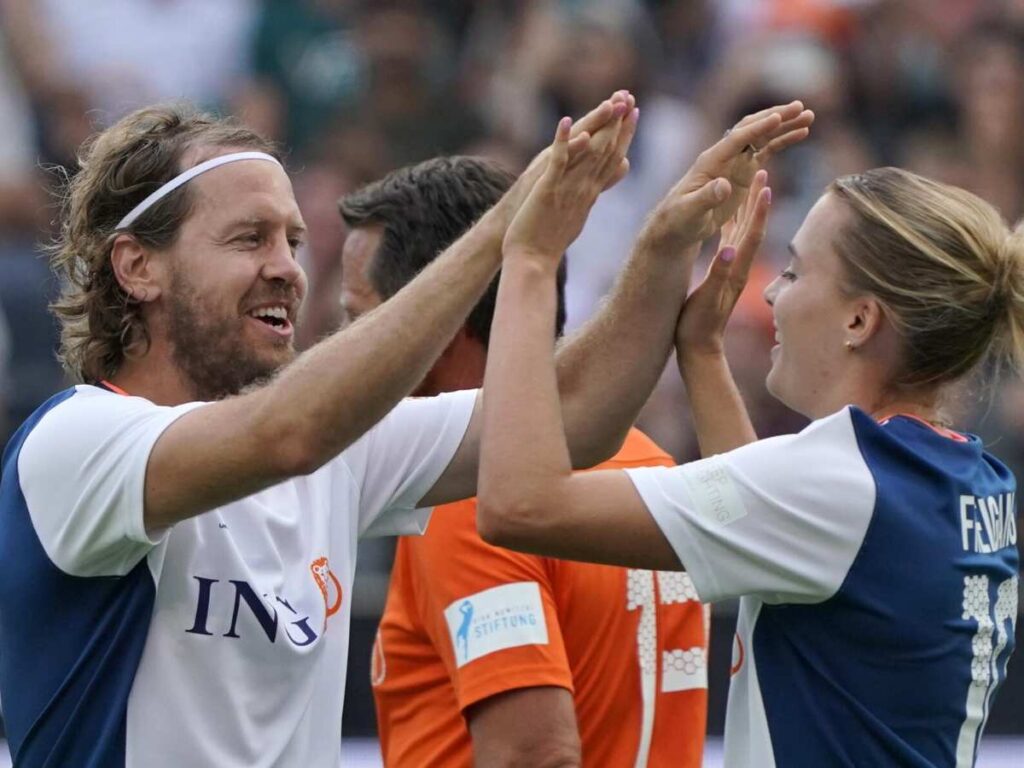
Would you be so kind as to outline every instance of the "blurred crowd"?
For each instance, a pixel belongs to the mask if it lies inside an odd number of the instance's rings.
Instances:
[[[0,0],[0,339],[0,440],[42,400],[65,384],[54,356],[56,333],[45,306],[54,289],[44,256],[60,207],[54,191],[63,174],[74,172],[76,148],[90,133],[144,103],[182,99],[238,117],[282,142],[311,237],[303,257],[312,287],[302,341],[307,344],[339,323],[337,298],[343,225],[336,208],[337,197],[397,167],[442,153],[485,154],[517,170],[549,139],[560,114],[580,115],[618,87],[637,93],[642,115],[627,179],[600,199],[584,232],[568,254],[568,327],[579,327],[606,293],[646,214],[703,148],[739,117],[768,104],[800,98],[818,114],[811,138],[770,167],[773,209],[769,238],[729,333],[731,362],[761,436],[798,429],[803,422],[768,396],[763,385],[773,338],[772,318],[759,292],[787,261],[786,246],[804,214],[832,177],[880,165],[899,165],[976,191],[1016,222],[1024,210],[1024,0],[89,0]],[[1024,478],[1024,384],[1008,374],[994,391],[966,385],[950,413],[955,425],[982,433]],[[642,416],[641,425],[680,461],[698,455],[679,378],[671,365]]]

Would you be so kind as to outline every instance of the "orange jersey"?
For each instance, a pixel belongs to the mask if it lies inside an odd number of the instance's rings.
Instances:
[[[476,532],[475,499],[435,508],[426,536],[400,538],[386,606],[373,652],[372,678],[384,764],[393,768],[472,765],[472,743],[463,714],[470,705],[505,691],[536,686],[559,686],[573,691],[584,765],[699,768],[702,759],[707,705],[707,616],[687,575],[540,558],[487,545]],[[618,454],[598,469],[673,465],[672,459],[635,428]]]

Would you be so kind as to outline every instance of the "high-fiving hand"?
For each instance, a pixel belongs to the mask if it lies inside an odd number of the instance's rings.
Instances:
[[[772,107],[744,118],[726,133],[719,141],[699,155],[694,164],[652,212],[640,237],[648,246],[670,254],[678,253],[710,236],[735,215],[757,173],[773,155],[807,137],[815,115],[798,100],[786,105]]]
[[[553,143],[549,148],[542,174],[530,190],[509,226],[504,238],[503,251],[505,257],[530,257],[555,268],[565,250],[579,234],[594,203],[601,192],[621,179],[628,170],[627,153],[635,132],[639,115],[630,98],[611,102],[609,119],[592,135],[584,130],[573,138],[571,118],[563,118],[558,125]],[[607,110],[604,104],[598,110]]]
[[[627,91],[619,90],[573,124],[570,129],[568,150],[569,162],[573,162],[582,152],[590,148],[591,139],[595,137],[618,135],[628,144],[632,139],[632,132],[628,133],[621,130],[623,121],[629,117],[635,107],[635,97]],[[553,149],[549,146],[539,153],[521,174],[496,207],[501,215],[504,232],[547,167]],[[628,172],[629,165],[624,152],[617,173],[608,182],[606,188],[613,186]]]
[[[727,322],[747,282],[754,257],[764,237],[772,191],[767,186],[767,172],[762,170],[755,173],[749,190],[734,218],[723,226],[719,248],[710,265],[703,281],[686,300],[681,313],[676,335],[676,347],[681,359],[701,354],[720,355],[724,350],[724,335]]]

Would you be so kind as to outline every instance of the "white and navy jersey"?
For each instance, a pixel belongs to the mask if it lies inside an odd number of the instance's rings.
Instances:
[[[857,408],[847,408],[793,435],[768,439],[682,467],[629,470],[630,477],[706,602],[741,597],[726,727],[727,767],[972,766],[984,722],[1013,648],[1018,592],[1014,477],[972,436],[944,435],[911,417],[897,416],[880,425]]]
[[[148,455],[161,433],[176,419],[203,403],[170,408],[89,386],[77,386],[50,399],[16,433],[5,450],[0,488],[0,684],[7,735],[16,766],[170,767],[175,766],[338,766],[349,633],[351,586],[359,537],[422,532],[430,512],[415,506],[448,465],[464,435],[476,398],[472,391],[405,401],[357,442],[319,470],[162,530],[146,530],[143,520],[143,488]]]

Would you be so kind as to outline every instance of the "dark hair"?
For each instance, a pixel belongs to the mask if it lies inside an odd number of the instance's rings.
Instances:
[[[217,154],[217,149],[234,148],[277,154],[270,142],[236,122],[198,112],[183,104],[148,107],[135,111],[86,141],[79,154],[79,169],[61,192],[63,205],[60,234],[51,248],[51,265],[63,284],[62,292],[51,308],[61,324],[60,358],[68,372],[78,380],[96,381],[113,375],[123,363],[127,349],[137,343],[148,344],[148,336],[140,314],[140,305],[129,297],[118,282],[109,257],[120,219],[151,193],[184,170],[183,161],[189,150],[197,153],[193,165]],[[156,203],[126,230],[145,246],[158,249],[172,246],[192,208],[193,196],[188,183]]]
[[[339,209],[346,224],[353,228],[377,225],[384,227],[380,247],[368,267],[368,278],[375,291],[385,300],[389,299],[473,225],[511,187],[515,177],[494,162],[476,157],[450,156],[436,158],[397,170],[340,200]],[[466,326],[470,334],[487,346],[496,302],[498,281],[497,276],[467,319]],[[565,322],[565,290],[566,270],[564,259],[558,271],[558,306],[556,320],[556,335],[562,335]]]

